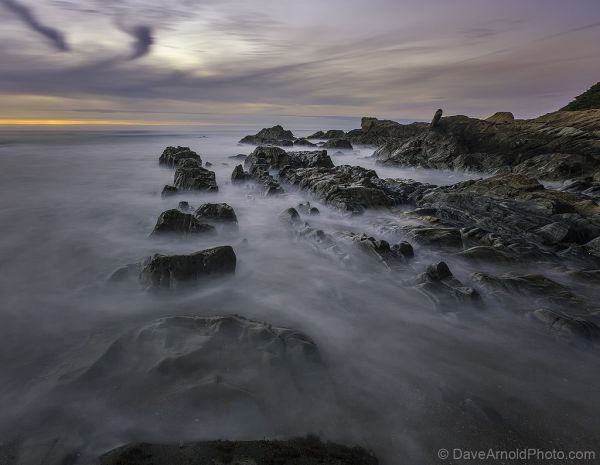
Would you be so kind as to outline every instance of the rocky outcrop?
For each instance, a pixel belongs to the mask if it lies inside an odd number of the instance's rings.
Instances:
[[[209,441],[189,443],[178,445],[160,445],[143,443],[126,445],[109,452],[98,459],[94,465],[146,465],[150,463],[165,463],[183,465],[216,464],[249,465],[286,464],[309,465],[377,465],[378,461],[370,452],[358,447],[348,447],[329,442],[325,443],[314,437],[280,440],[234,441]]]
[[[294,141],[294,146],[303,146],[314,147],[318,146],[316,144],[309,141],[309,140],[305,138],[301,138]]]
[[[332,149],[353,149],[353,147],[350,141],[346,139],[329,139],[331,140],[327,140],[324,145],[323,143],[323,148]]]
[[[229,205],[225,203],[207,203],[202,205],[194,212],[194,216],[198,219],[203,221],[214,222],[237,223],[237,217],[233,208]]]
[[[513,123],[515,120],[514,115],[510,112],[498,112],[493,115],[487,118],[486,117],[486,121],[497,124]]]
[[[161,193],[161,197],[164,198],[179,194],[180,190],[176,187],[168,185],[165,185]]]
[[[477,291],[470,287],[464,286],[459,280],[455,278],[445,262],[440,262],[431,265],[414,280],[414,285],[436,304],[441,311],[455,311],[455,305],[447,305],[456,302],[472,304],[479,301],[479,295]]]
[[[309,139],[336,139],[343,138],[347,135],[344,131],[340,130],[329,130],[325,132],[323,131],[318,131],[315,133],[307,137]]]
[[[281,125],[277,125],[270,128],[264,128],[256,134],[246,136],[240,140],[240,143],[257,145],[268,144],[287,146],[292,146],[295,138],[292,132],[284,129]]]
[[[323,201],[336,208],[353,213],[361,213],[367,208],[390,207],[398,202],[394,189],[383,180],[379,179],[375,171],[355,166],[342,165],[331,168],[301,168],[295,169],[287,166],[280,171],[279,175],[281,179],[306,191]]]
[[[188,236],[193,234],[206,233],[214,232],[214,227],[208,224],[201,223],[193,214],[185,213],[177,209],[172,209],[161,213],[151,234],[153,236],[163,235],[167,234],[183,236]]]
[[[214,192],[218,191],[218,188],[215,177],[215,173],[204,168],[195,160],[191,159],[185,159],[180,163],[176,169],[174,177],[174,185],[181,190],[190,190]]]
[[[251,171],[259,167],[266,170],[283,168],[285,166],[289,166],[293,168],[301,168],[322,167],[329,168],[334,166],[332,160],[328,155],[326,150],[306,151],[286,151],[277,147],[262,146],[256,148],[246,159],[244,163],[247,168]]]
[[[202,162],[201,157],[195,152],[188,147],[184,147],[180,146],[175,147],[169,146],[164,150],[159,159],[159,164],[173,168],[177,167],[182,160],[191,159],[197,161],[201,166]]]
[[[201,251],[188,255],[173,255],[169,256],[157,254],[147,259],[143,264],[140,274],[140,279],[143,285],[150,289],[171,290],[200,281],[212,276],[234,273],[236,268],[236,256],[231,246],[222,246]]]
[[[250,179],[251,179],[251,174],[243,170],[243,165],[240,164],[235,167],[232,173],[231,178],[232,183],[237,184],[242,183]]]
[[[600,82],[598,82],[589,89],[582,94],[574,98],[574,100],[560,110],[567,111],[574,111],[596,109],[600,109]]]

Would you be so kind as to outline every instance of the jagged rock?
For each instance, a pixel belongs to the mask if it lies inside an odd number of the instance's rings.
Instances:
[[[459,252],[455,256],[472,261],[500,262],[513,262],[518,261],[518,256],[510,253],[501,247],[481,246],[475,246]]]
[[[408,230],[407,236],[420,244],[437,247],[456,248],[462,247],[462,239],[460,231],[455,228],[440,228],[415,227]]]
[[[388,207],[398,203],[393,189],[389,187],[385,181],[378,178],[375,171],[355,166],[342,165],[331,168],[304,168],[294,169],[288,166],[280,171],[280,178],[309,192],[325,202],[339,209],[359,214],[367,208]]]
[[[417,276],[414,282],[415,286],[427,295],[433,302],[437,304],[442,311],[452,311],[444,305],[450,301],[457,301],[467,303],[473,303],[479,299],[479,295],[477,291],[472,288],[464,286],[460,281],[455,278],[445,262],[439,262],[429,266],[426,271]]]
[[[486,121],[491,122],[497,124],[511,123],[515,121],[514,115],[510,112],[496,112],[495,114],[487,118],[486,117]]]
[[[185,236],[193,234],[212,232],[214,231],[214,227],[210,225],[201,223],[193,214],[185,213],[177,209],[172,209],[161,213],[151,234],[153,236],[165,234],[175,234]]]
[[[289,208],[282,212],[279,216],[280,220],[284,222],[285,223],[290,223],[288,224],[296,223],[301,221],[300,216],[298,212],[295,208]]]
[[[240,140],[240,143],[259,145],[265,144],[284,145],[293,145],[293,141],[295,138],[292,132],[284,129],[281,125],[277,125],[270,128],[264,128],[256,134],[246,136]]]
[[[334,233],[334,237],[344,240],[349,240],[356,245],[362,250],[376,259],[388,268],[393,268],[395,265],[403,263],[413,257],[414,253],[412,247],[409,243],[404,241],[391,246],[386,240],[378,240],[373,237],[366,234],[359,234],[347,232]]]
[[[332,149],[353,149],[353,147],[350,141],[346,139],[329,139],[323,146],[323,148]]]
[[[146,465],[150,463],[157,463],[185,465],[216,464],[248,465],[287,464],[310,465],[377,465],[378,461],[372,453],[358,447],[348,447],[329,442],[324,443],[314,436],[300,439],[245,441],[210,441],[187,443],[180,445],[155,445],[146,443],[126,445],[102,455],[94,465]]]
[[[587,252],[595,256],[600,258],[600,237],[597,237],[583,245]]]
[[[277,147],[261,147],[256,148],[245,160],[245,166],[251,171],[258,167],[266,170],[288,166],[295,168],[326,167],[326,168],[333,167],[333,163],[326,150],[288,152]]]
[[[554,153],[550,154],[544,154],[535,156],[524,161],[513,168],[513,172],[541,179],[552,180],[563,180],[586,175],[589,171],[590,167],[590,163],[594,163],[589,156],[575,154]]]
[[[192,209],[187,201],[180,201],[178,204],[178,209],[183,212],[188,212]]]
[[[165,185],[161,193],[161,197],[164,198],[179,194],[179,189],[173,186],[167,185]]]
[[[316,144],[315,144],[311,142],[307,139],[306,138],[302,138],[294,141],[294,146],[301,146],[316,147]]]
[[[205,279],[210,276],[234,273],[236,268],[236,256],[231,246],[222,246],[204,250],[188,255],[173,255],[169,256],[157,254],[145,260],[140,275],[140,279],[143,285],[151,289],[163,289],[170,290]]]
[[[594,109],[600,109],[600,82],[598,82],[589,89],[582,94],[576,97],[574,100],[560,110],[567,111],[574,111]]]
[[[175,186],[181,190],[193,190],[214,192],[218,191],[218,187],[216,183],[215,173],[204,168],[195,160],[191,159],[185,159],[180,163],[175,172],[174,181]]]
[[[298,204],[298,209],[302,214],[309,215],[318,215],[320,214],[319,210],[315,207],[311,206],[310,202],[304,202],[306,203],[302,203]]]
[[[200,220],[207,221],[228,222],[233,223],[237,223],[237,217],[233,208],[229,205],[225,203],[207,203],[202,205],[194,212],[194,216]]]
[[[438,109],[435,113],[433,118],[429,126],[431,130],[437,127],[439,122],[442,117],[443,113],[443,111],[442,109]]]
[[[231,178],[232,183],[242,183],[249,179],[253,178],[252,177],[249,173],[244,171],[243,166],[240,164],[235,167],[232,173]]]
[[[191,159],[197,161],[200,165],[202,164],[201,157],[197,153],[193,151],[188,147],[180,147],[182,146],[174,147],[169,146],[165,149],[161,155],[159,159],[159,164],[167,166],[174,168],[178,166],[180,162],[187,159]]]
[[[543,243],[550,245],[555,245],[564,242],[573,242],[576,238],[576,233],[568,224],[560,222],[554,222],[541,227],[536,230],[536,234],[540,236]]]
[[[343,138],[347,135],[344,131],[340,130],[329,130],[325,132],[321,131],[318,131],[315,133],[307,137],[309,139],[336,139]]]

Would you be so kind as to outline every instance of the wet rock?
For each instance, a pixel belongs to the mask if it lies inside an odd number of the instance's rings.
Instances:
[[[359,234],[348,232],[338,232],[333,235],[336,239],[349,240],[355,245],[365,252],[390,269],[404,263],[413,256],[414,253],[410,244],[406,242],[390,245],[388,241],[384,240],[378,240],[373,237],[366,234]]]
[[[173,186],[167,185],[165,185],[161,193],[161,197],[164,198],[179,194],[179,189]]]
[[[184,236],[201,233],[209,233],[214,231],[214,227],[210,225],[201,223],[193,214],[185,213],[177,209],[171,209],[160,214],[155,227],[151,234],[153,236],[168,234],[174,234]]]
[[[319,210],[315,207],[311,206],[310,202],[306,202],[298,204],[297,208],[300,213],[307,215],[318,215],[320,214]]]
[[[236,154],[238,155],[229,156],[228,158],[236,160],[244,161],[246,159],[247,155],[243,154]]]
[[[595,256],[600,258],[600,237],[596,237],[596,238],[588,242],[584,245],[584,247],[588,253]]]
[[[458,248],[462,247],[462,239],[460,231],[455,228],[438,228],[417,227],[409,229],[407,236],[420,244],[435,247],[452,248]]]
[[[232,173],[231,178],[232,183],[242,183],[252,178],[252,177],[249,172],[244,171],[243,166],[240,164],[235,167]]]
[[[555,310],[545,308],[541,308],[532,312],[533,317],[544,324],[555,334],[559,337],[577,346],[596,344],[600,341],[600,326],[589,318],[578,316],[574,316]]]
[[[575,241],[577,237],[576,233],[569,224],[558,222],[550,223],[541,227],[536,230],[536,234],[540,236],[542,242],[549,245],[555,245],[564,242],[571,242]]]
[[[437,127],[441,118],[442,118],[443,112],[443,110],[442,109],[438,109],[435,113],[433,118],[430,124],[430,129],[433,129]]]
[[[281,145],[285,145],[287,146],[292,145],[295,138],[292,132],[284,129],[281,125],[277,125],[270,128],[264,128],[256,134],[246,136],[240,140],[240,143],[258,145],[266,144]]]
[[[481,246],[475,246],[456,253],[456,256],[467,260],[474,261],[495,262],[500,263],[505,262],[514,262],[518,260],[518,256],[511,254],[501,247]]]
[[[513,168],[513,172],[529,176],[540,179],[553,180],[563,180],[583,176],[589,172],[590,164],[594,163],[592,157],[579,154],[553,153],[551,154],[543,154],[532,157],[518,164]]]
[[[323,139],[325,134],[324,131],[320,130],[307,137],[307,139]]]
[[[294,141],[294,146],[301,146],[316,147],[316,144],[315,144],[311,142],[307,139],[306,138],[302,138]]]
[[[157,289],[172,290],[188,284],[192,284],[212,276],[234,273],[236,268],[236,256],[231,246],[221,246],[186,255],[171,255],[171,256],[156,254],[144,261],[140,275],[140,279],[143,285],[150,289]]]
[[[191,159],[186,159],[180,163],[175,172],[174,181],[175,186],[181,190],[192,190],[212,192],[218,191],[218,187],[216,183],[215,173],[204,168],[195,160]]]
[[[247,465],[272,464],[325,465],[377,465],[378,461],[371,453],[361,448],[344,446],[329,442],[325,443],[314,437],[297,439],[244,441],[210,441],[187,443],[180,445],[155,445],[146,443],[126,445],[109,452],[98,459],[95,465],[146,465],[150,463],[165,463],[182,465],[217,464]]]
[[[279,174],[281,179],[310,193],[336,208],[354,213],[361,213],[367,208],[389,207],[397,203],[393,190],[387,185],[385,181],[378,178],[375,171],[355,166],[342,165],[331,168],[306,168],[294,169],[289,166],[281,170]]]
[[[210,162],[206,162],[205,164],[205,168],[206,166],[207,168],[212,166],[212,163]]]
[[[590,197],[596,201],[600,200],[600,180],[596,180],[590,176],[585,176],[566,180],[559,189],[560,191],[576,193]]]
[[[429,266],[426,271],[417,276],[414,282],[415,286],[424,293],[443,311],[454,311],[455,308],[446,306],[447,302],[458,301],[464,303],[472,303],[478,301],[479,295],[477,291],[470,287],[464,286],[459,280],[455,278],[445,262],[439,262]]]
[[[199,220],[204,221],[211,221],[222,222],[237,223],[237,217],[233,208],[229,205],[225,203],[207,203],[202,205],[194,212],[194,216]]]
[[[309,211],[309,215],[314,216],[321,214],[317,207],[311,207]]]
[[[174,168],[178,166],[183,160],[190,159],[195,160],[198,164],[202,165],[201,157],[197,153],[193,151],[188,147],[180,147],[182,146],[174,147],[169,146],[165,149],[161,155],[159,159],[159,164],[162,165]]]
[[[353,149],[353,147],[350,141],[346,139],[329,139],[323,146],[323,148],[332,149]]]
[[[180,201],[178,205],[178,209],[183,212],[188,212],[192,209],[187,201]]]
[[[266,170],[281,168],[288,166],[296,168],[326,167],[324,168],[334,167],[333,163],[326,150],[288,152],[277,147],[265,147],[261,146],[256,148],[245,160],[245,166],[251,171],[259,167]]]
[[[346,134],[343,130],[328,130],[323,134],[321,138],[324,139],[337,139],[344,138]],[[314,137],[310,137],[308,138],[312,138]]]
[[[295,208],[288,208],[283,212],[279,215],[279,219],[285,223],[287,223],[291,224],[301,222],[301,220],[300,216],[298,212]]]

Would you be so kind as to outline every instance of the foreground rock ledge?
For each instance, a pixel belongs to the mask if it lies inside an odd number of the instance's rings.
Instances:
[[[207,441],[177,445],[131,444],[116,449],[98,458],[95,465],[129,465],[168,464],[187,465],[206,464],[257,465],[278,464],[311,465],[377,465],[378,461],[370,452],[358,447],[349,447],[329,442],[325,443],[314,437],[285,440],[237,441]]]

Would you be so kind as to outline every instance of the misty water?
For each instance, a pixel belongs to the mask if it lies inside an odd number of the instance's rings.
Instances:
[[[473,271],[506,271],[488,266],[468,267],[439,250],[415,247],[416,257],[404,270],[386,270],[369,257],[356,253],[351,267],[296,237],[277,218],[283,210],[309,200],[322,214],[307,219],[312,226],[329,232],[351,231],[397,242],[404,237],[381,228],[382,223],[411,221],[390,211],[371,211],[359,216],[345,215],[286,185],[286,195],[266,198],[251,184],[240,186],[230,184],[231,171],[239,162],[228,157],[254,150],[236,142],[256,128],[226,128],[71,131],[2,131],[0,135],[0,296],[0,444],[6,452],[19,447],[20,464],[81,463],[112,448],[133,441],[171,442],[220,438],[256,439],[316,434],[324,438],[372,448],[383,464],[436,463],[438,448],[505,449],[524,447],[570,450],[593,450],[600,427],[600,374],[597,354],[562,343],[511,309],[489,306],[486,311],[440,308],[406,283],[432,263],[445,259],[456,276],[465,282]],[[216,410],[199,400],[183,413],[161,406],[169,396],[178,396],[179,372],[170,373],[161,392],[152,393],[152,404],[130,416],[124,405],[146,395],[143,383],[118,384],[114,381],[143,375],[143,360],[105,356],[109,347],[122,336],[146,327],[158,318],[176,315],[206,316],[234,314],[303,332],[317,344],[325,369],[302,389],[291,393],[291,382],[278,375],[264,376],[255,365],[244,366],[251,392],[277,392],[277,400],[266,411],[241,405]],[[189,253],[226,243],[233,246],[238,260],[236,274],[167,295],[147,292],[136,285],[109,286],[105,280],[115,269],[157,253]],[[235,209],[240,227],[190,239],[148,239],[159,214],[185,200],[195,207],[206,202],[227,202]],[[189,146],[213,165],[220,191],[215,194],[193,193],[161,199],[162,186],[173,183],[173,171],[158,165],[159,154],[168,145]],[[478,175],[377,166],[370,157],[374,149],[364,147],[349,151],[329,151],[335,164],[361,165],[376,170],[380,177],[408,178],[435,184],[452,184]],[[103,357],[115,364],[104,364],[102,375],[83,385],[79,376]],[[290,127],[298,137],[329,127],[303,122],[305,129]],[[219,371],[219,358],[203,367],[208,374]],[[523,263],[511,268],[535,273],[534,264]]]

